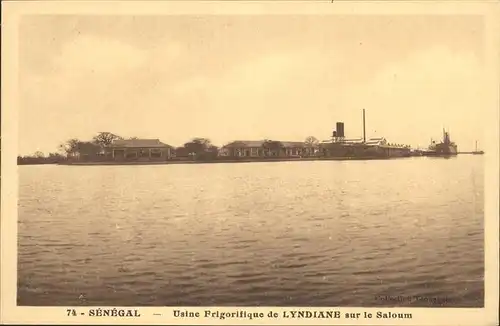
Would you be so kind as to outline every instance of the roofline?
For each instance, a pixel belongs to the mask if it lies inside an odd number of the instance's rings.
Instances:
[[[169,148],[174,149],[176,148],[172,146],[167,144],[162,144],[164,145],[148,146],[136,146],[118,145],[114,145],[106,146],[103,148]]]
[[[291,141],[275,140],[271,140],[268,139],[264,140],[238,140],[232,141],[222,146],[221,148],[226,147],[231,147],[234,145],[238,145],[240,144],[245,146],[246,147],[256,147],[254,146],[248,146],[247,143],[255,142],[259,142],[262,144],[258,146],[260,147],[263,144],[267,142],[277,142],[283,144],[287,144],[287,143],[295,145],[305,145],[305,141]]]
[[[116,144],[115,141],[109,145],[103,146],[109,148],[111,147],[116,148],[126,147],[129,148],[167,148],[165,147],[172,148],[176,148],[173,146],[162,142],[158,139],[126,139],[124,140],[118,140],[118,142],[126,142],[123,144]],[[159,143],[155,144],[149,144],[145,146],[138,146],[132,143],[134,142],[141,141],[146,141],[156,141]]]

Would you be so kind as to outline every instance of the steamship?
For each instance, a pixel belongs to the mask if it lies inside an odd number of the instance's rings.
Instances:
[[[457,155],[458,151],[457,149],[457,145],[453,142],[451,141],[449,133],[447,132],[443,129],[443,140],[439,143],[434,142],[436,141],[431,141],[431,144],[426,154],[432,156],[452,156]]]

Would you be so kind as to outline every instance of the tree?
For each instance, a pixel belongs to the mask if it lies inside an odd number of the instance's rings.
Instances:
[[[52,152],[48,154],[48,158],[59,159],[63,158],[64,157],[60,154],[55,152]]]
[[[319,146],[319,141],[316,137],[312,136],[310,136],[305,139],[305,144],[306,150],[307,150],[309,155],[314,154],[316,150]]]
[[[209,147],[205,149],[204,153],[202,154],[202,158],[210,160],[215,159],[218,157],[219,149],[217,146],[211,145]]]
[[[44,158],[45,156],[43,152],[39,151],[38,151],[34,153],[34,156],[37,158]]]
[[[316,137],[312,136],[310,136],[306,138],[305,143],[306,147],[314,148],[318,146],[319,142],[319,141]]]
[[[175,153],[176,157],[188,157],[189,155],[189,153],[187,149],[183,146],[175,148]]]
[[[194,143],[201,144],[205,150],[211,147],[212,145],[210,140],[206,138],[195,138],[191,141]]]
[[[101,146],[95,142],[83,141],[79,140],[75,138],[67,141],[59,146],[59,150],[68,156],[83,155],[88,155],[92,156],[97,154],[101,150]]]
[[[78,146],[81,141],[75,138],[73,138],[60,145],[59,146],[59,151],[63,153],[68,156],[75,155],[78,151]]]
[[[177,150],[179,154],[183,154],[187,156],[193,155],[192,156],[197,159],[214,159],[218,154],[218,147],[213,145],[209,139],[205,138],[194,138],[189,142],[185,143],[183,147],[178,148]]]
[[[190,153],[200,154],[206,151],[212,146],[210,140],[205,138],[195,138],[191,140],[191,141],[184,144],[184,148]]]
[[[81,155],[86,155],[93,156],[97,154],[101,149],[101,147],[97,144],[93,142],[79,142],[77,148],[77,152]]]
[[[267,155],[276,156],[280,156],[281,152],[283,148],[283,144],[279,141],[267,140],[262,144],[262,146],[266,154]]]
[[[98,145],[101,146],[108,146],[112,144],[114,140],[121,140],[124,138],[110,132],[100,132],[95,136],[93,138],[93,142]]]

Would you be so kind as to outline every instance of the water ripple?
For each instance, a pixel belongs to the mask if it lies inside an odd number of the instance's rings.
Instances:
[[[20,166],[18,298],[19,305],[108,305],[119,306],[152,305],[195,305],[384,306],[417,306],[480,307],[484,304],[483,191],[482,160],[475,157],[460,157],[455,160],[403,160],[395,162],[308,162],[260,164],[180,165],[145,167],[122,166],[97,168],[52,166]],[[406,301],[389,300],[384,297],[413,297]]]

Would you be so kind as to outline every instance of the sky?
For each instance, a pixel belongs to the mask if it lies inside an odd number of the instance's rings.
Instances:
[[[473,149],[475,141],[483,142],[484,117],[483,112],[483,23],[480,16],[336,16],[330,15],[228,16],[154,16],[40,15],[22,17],[19,28],[19,154],[24,155],[40,151],[47,153],[56,151],[59,144],[71,138],[90,139],[98,132],[109,131],[124,137],[155,138],[174,146],[180,146],[194,137],[208,138],[218,147],[234,140],[262,140],[300,141],[311,135],[323,140],[329,139],[337,121],[344,121],[346,137],[353,138],[362,137],[362,108],[366,109],[366,137],[385,137],[390,142],[427,147],[431,139],[440,139],[444,126],[462,151]]]

